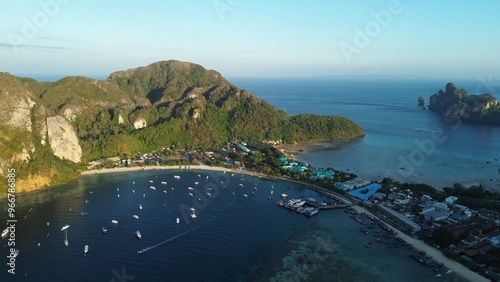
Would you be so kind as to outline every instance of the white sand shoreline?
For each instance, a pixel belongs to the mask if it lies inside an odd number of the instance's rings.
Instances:
[[[160,166],[155,166],[133,167],[107,168],[94,170],[90,170],[82,172],[81,175],[88,175],[101,174],[121,172],[139,171],[162,170],[207,170],[225,172],[223,171],[230,172],[236,172],[235,170],[227,169],[229,168],[217,167],[210,166],[199,164],[201,165],[194,165]],[[246,171],[242,170],[237,172],[241,173],[252,174]]]

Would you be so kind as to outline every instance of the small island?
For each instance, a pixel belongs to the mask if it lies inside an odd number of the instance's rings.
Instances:
[[[480,95],[469,95],[466,90],[457,88],[453,83],[448,83],[445,88],[445,91],[441,90],[429,97],[429,109],[442,114],[444,117],[461,119],[481,122],[500,123],[500,106],[497,100],[493,95],[488,93]]]

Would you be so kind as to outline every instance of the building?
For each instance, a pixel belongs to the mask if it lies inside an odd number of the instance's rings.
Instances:
[[[416,232],[421,231],[422,227],[404,215],[393,210],[383,205],[378,205],[380,211],[385,215],[395,222],[397,225],[411,232]]]

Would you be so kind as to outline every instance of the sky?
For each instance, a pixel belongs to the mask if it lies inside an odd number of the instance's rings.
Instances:
[[[374,75],[400,77],[462,79],[484,77],[500,80],[500,1],[492,0],[465,1],[459,0],[426,1],[404,0],[360,1],[317,0],[313,1],[293,0],[262,1],[258,0],[139,1],[125,0],[42,0],[34,1],[0,0],[0,71],[18,75],[38,78],[80,75],[104,79],[112,72],[146,65],[163,60],[176,60],[192,62],[220,72],[224,77],[291,77],[356,76]]]

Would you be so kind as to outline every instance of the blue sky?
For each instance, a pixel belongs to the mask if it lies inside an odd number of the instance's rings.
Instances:
[[[405,77],[461,78],[500,77],[500,1],[466,1],[454,0],[432,1],[391,0],[377,1],[294,0],[260,1],[254,0],[142,1],[120,0],[95,1],[57,0],[19,1],[4,0],[0,14],[0,70],[17,75],[34,77],[80,75],[102,78],[114,71],[143,66],[157,61],[173,59],[197,63],[220,72],[227,77],[274,77],[297,76],[378,75]]]

